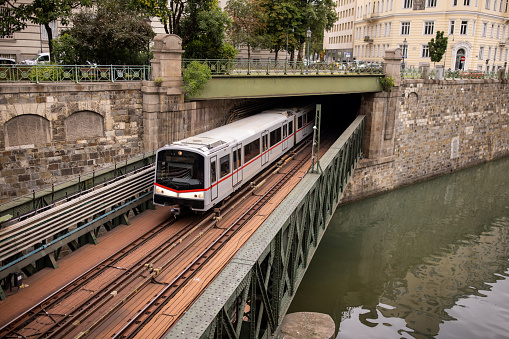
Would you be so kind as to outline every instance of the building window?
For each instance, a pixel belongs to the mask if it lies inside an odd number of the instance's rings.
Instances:
[[[457,0],[453,0],[453,6],[457,6]]]
[[[497,7],[497,0],[494,0],[494,5],[493,10],[496,11]]]
[[[9,8],[4,7],[0,7],[0,12],[2,12],[2,15],[9,16],[10,10]],[[1,36],[0,35],[0,39],[13,39],[14,37],[12,33],[7,35]],[[9,23],[8,26],[6,27],[9,31],[11,30],[11,26]]]
[[[454,35],[455,27],[455,20],[450,20],[449,27],[449,35]]]
[[[437,3],[437,0],[427,0],[426,8],[427,7],[436,7]]]
[[[486,37],[487,35],[487,27],[488,23],[483,23],[482,36],[482,37]]]
[[[408,58],[408,44],[403,44],[399,45],[400,48],[401,49],[401,53],[403,58]]]
[[[57,38],[58,34],[57,26],[57,22],[55,21],[53,21],[49,23],[49,25],[51,29],[52,35],[52,39],[53,39]],[[40,26],[41,32],[41,37],[43,41],[47,41],[48,39],[47,31],[43,25]]]
[[[434,21],[425,21],[424,24],[424,35],[433,35],[434,33]]]
[[[491,27],[490,38],[493,38],[494,36],[494,34],[495,24],[492,24]]]
[[[410,22],[401,22],[401,35],[409,35],[410,33]]]
[[[391,34],[391,28],[392,24],[390,21],[388,24],[388,36],[392,35]]]
[[[467,34],[468,22],[467,20],[462,20],[461,22],[460,31],[460,35],[465,35]]]
[[[479,60],[483,60],[484,58],[484,46],[481,46],[479,49],[479,57],[478,55]]]
[[[490,0],[486,0],[485,9],[490,9],[491,1]]]
[[[421,48],[421,57],[424,58],[428,58],[429,56],[429,46],[427,45],[422,45]]]
[[[464,0],[464,6],[470,6],[470,0]]]
[[[472,36],[476,36],[475,35],[476,22],[474,19],[472,26]]]
[[[509,0],[506,0],[505,5],[505,11],[507,14],[509,4]]]
[[[491,57],[492,47],[489,47],[488,50],[487,60],[488,59],[492,58]]]
[[[409,9],[413,8],[413,0],[403,0],[403,8],[405,9]]]

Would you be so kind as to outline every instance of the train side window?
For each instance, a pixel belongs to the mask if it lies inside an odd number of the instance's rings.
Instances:
[[[303,117],[301,116],[298,117],[298,121],[297,123],[298,127],[297,127],[298,129],[302,128],[303,123],[302,120]]]
[[[309,119],[309,115],[307,112],[305,115],[305,121],[307,124],[310,120]]]
[[[293,121],[290,121],[288,125],[288,130],[289,130],[288,132],[290,136],[293,132]]]
[[[253,159],[260,154],[260,139],[257,139],[252,142],[244,146],[244,159],[245,163]]]
[[[238,150],[233,151],[233,168],[234,170],[238,169],[241,165],[241,148],[237,149]]]
[[[220,158],[220,176],[221,178],[225,176],[230,173],[230,159],[229,155],[223,156],[225,157]]]
[[[268,148],[268,135],[263,135],[262,138],[263,147],[263,151],[266,151]]]
[[[275,145],[279,142],[281,141],[281,128],[278,128],[270,132],[270,145],[271,147]]]
[[[210,182],[213,183],[217,181],[216,165],[216,161],[213,161],[212,163],[211,161]]]

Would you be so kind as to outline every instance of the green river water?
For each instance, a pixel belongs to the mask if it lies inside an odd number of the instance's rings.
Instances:
[[[338,207],[332,219],[288,312],[319,312],[329,314],[335,321],[338,339],[349,338],[509,338],[509,236],[509,157],[400,189],[358,202]]]

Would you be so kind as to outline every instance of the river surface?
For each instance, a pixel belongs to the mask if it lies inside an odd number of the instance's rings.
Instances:
[[[288,312],[319,312],[329,314],[335,321],[338,339],[349,338],[509,338],[509,157],[400,189],[359,202],[338,207],[318,248]]]

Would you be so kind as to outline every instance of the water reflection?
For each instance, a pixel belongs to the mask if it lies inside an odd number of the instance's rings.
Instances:
[[[483,337],[509,337],[509,289],[506,278],[509,273],[509,158],[402,189],[338,209],[288,312],[314,311],[331,314],[339,329],[338,338],[406,338],[455,337],[460,327],[469,336],[482,328]],[[474,303],[470,306],[468,300],[482,300],[484,304],[489,303],[491,313],[476,314],[480,306]],[[497,296],[489,299],[488,292]]]

